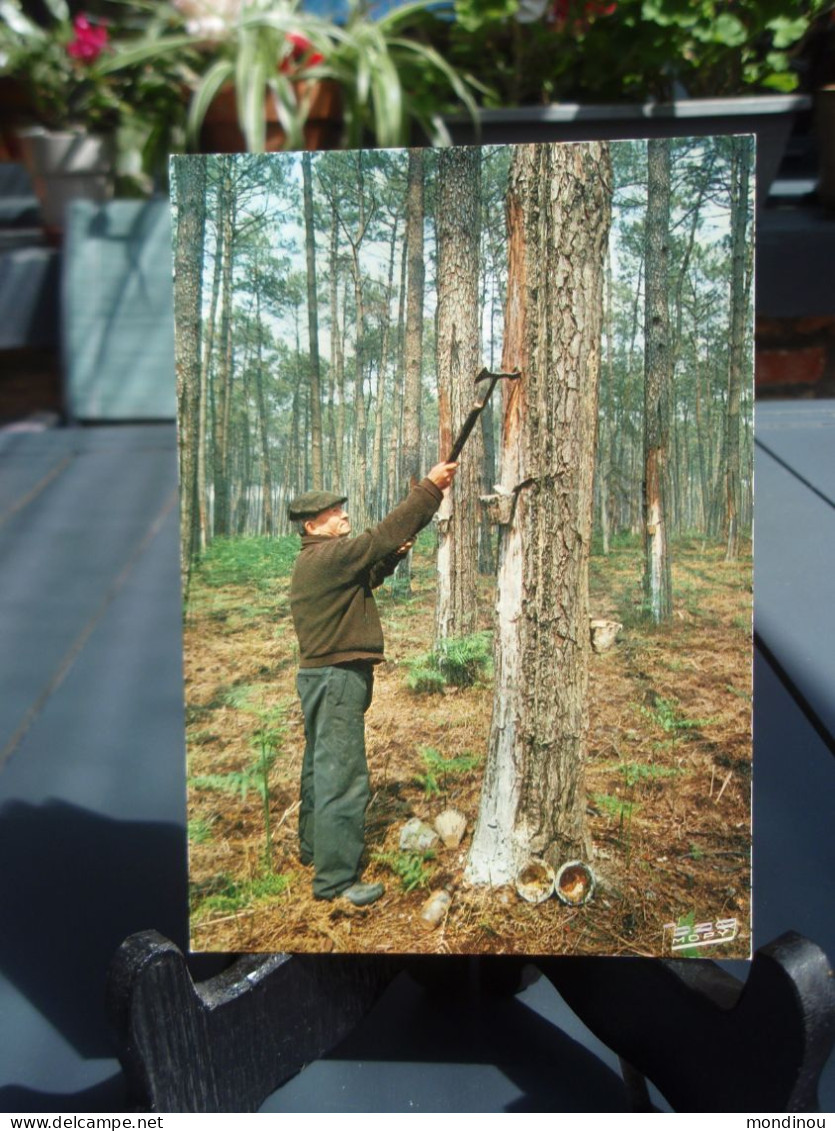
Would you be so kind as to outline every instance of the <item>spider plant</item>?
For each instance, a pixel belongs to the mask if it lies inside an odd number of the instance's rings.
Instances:
[[[244,0],[223,6],[224,17],[207,24],[185,18],[186,2],[154,6],[155,20],[150,35],[118,52],[105,66],[113,70],[160,58],[180,55],[198,63],[188,117],[188,139],[193,146],[212,101],[225,85],[234,84],[239,122],[248,151],[261,153],[265,149],[267,104],[271,100],[285,135],[285,149],[304,147],[304,130],[317,80],[333,80],[340,87],[345,120],[344,143],[358,146],[370,139],[379,146],[403,145],[408,142],[410,121],[418,123],[430,141],[443,144],[450,141],[440,118],[443,112],[463,104],[475,119],[476,109],[469,83],[429,44],[423,32],[436,0],[415,0],[375,17],[364,0],[350,0],[344,23],[328,20],[302,9],[300,0]]]

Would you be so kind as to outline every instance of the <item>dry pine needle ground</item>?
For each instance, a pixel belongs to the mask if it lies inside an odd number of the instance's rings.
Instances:
[[[463,869],[477,815],[492,703],[491,684],[417,696],[406,687],[407,661],[431,648],[434,602],[432,551],[424,546],[417,555],[411,599],[397,601],[385,589],[379,597],[387,644],[387,662],[377,669],[374,703],[367,718],[367,741],[373,796],[368,815],[368,864],[363,879],[384,881],[387,894],[370,909],[353,909],[312,899],[312,871],[298,862],[296,826],[303,729],[295,688],[296,651],[287,602],[288,577],[211,587],[193,584],[186,621],[186,671],[192,948],[199,951],[376,951],[392,953],[670,954],[671,924],[737,919],[738,938],[705,952],[711,956],[747,956],[749,948],[750,873],[751,559],[725,564],[720,547],[694,539],[674,546],[674,616],[672,626],[654,629],[640,620],[640,558],[637,542],[627,543],[591,560],[592,614],[625,622],[614,649],[591,658],[589,755],[585,782],[598,888],[590,904],[570,909],[553,898],[540,905],[525,904],[512,889],[473,889],[463,882]],[[460,849],[440,851],[424,864],[425,884],[408,891],[391,869],[402,825],[413,815],[430,821],[449,806],[467,817],[467,832]],[[258,774],[259,734],[271,736],[277,754],[268,774],[270,864],[266,863],[265,815]],[[434,931],[421,927],[419,913],[430,892],[442,886],[453,892],[450,910]],[[476,767],[427,779],[426,747],[447,759],[474,755]],[[491,628],[492,593],[485,582],[482,628]]]

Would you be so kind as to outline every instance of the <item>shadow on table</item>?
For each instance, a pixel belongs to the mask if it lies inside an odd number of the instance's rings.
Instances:
[[[115,821],[58,800],[39,806],[13,801],[0,809],[0,906],[3,910],[0,932],[0,970],[85,1059],[113,1055],[104,1013],[104,988],[107,969],[117,947],[128,934],[157,925],[185,947],[187,943],[186,845],[182,828],[174,824]]]

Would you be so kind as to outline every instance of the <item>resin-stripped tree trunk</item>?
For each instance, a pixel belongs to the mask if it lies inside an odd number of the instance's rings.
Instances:
[[[644,598],[647,614],[654,623],[664,622],[672,616],[672,597],[669,546],[670,495],[669,484],[669,455],[671,356],[668,298],[669,275],[670,139],[653,139],[648,141],[648,184],[645,235],[646,247],[645,326],[644,469],[643,495],[644,513]]]
[[[470,882],[498,885],[510,882],[527,859],[540,856],[554,865],[588,852],[585,812],[584,767],[588,725],[588,559],[590,550],[605,251],[610,223],[612,179],[608,147],[604,142],[557,146],[522,146],[514,155],[508,199],[509,262],[502,369],[522,371],[506,400],[502,439],[500,488],[515,501],[509,521],[501,528],[496,617],[494,706],[479,816],[466,872]]]
[[[479,287],[480,150],[462,147],[439,151],[439,195],[437,212],[438,254],[437,360],[440,458],[445,458],[472,406],[477,392],[474,379],[479,370],[481,353]],[[477,613],[478,544],[483,446],[480,429],[475,429],[468,440],[454,487],[446,494],[438,513],[438,540],[435,643],[450,637],[466,635],[475,630]]]

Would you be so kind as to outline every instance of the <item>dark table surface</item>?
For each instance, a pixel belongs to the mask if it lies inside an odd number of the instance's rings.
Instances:
[[[0,621],[4,650],[0,705],[0,1110],[117,1111],[123,1102],[122,1080],[105,1019],[102,985],[112,953],[128,934],[151,927],[186,946],[185,784],[174,426],[161,424],[0,433]],[[829,833],[835,775],[835,654],[831,577],[835,550],[835,402],[768,403],[758,407],[755,528],[755,603],[754,946],[794,928],[835,956],[835,924],[831,895],[835,866],[835,839]],[[268,1101],[269,1110],[582,1110],[624,1110],[616,1058],[587,1032],[544,978],[515,998],[473,1008],[432,1003],[416,984],[403,976],[335,1056],[311,1066]],[[835,1111],[835,1071],[829,1063],[821,1092],[822,1110]],[[211,958],[193,964],[197,978],[213,972]],[[745,963],[731,963],[734,973],[744,978]]]

